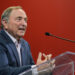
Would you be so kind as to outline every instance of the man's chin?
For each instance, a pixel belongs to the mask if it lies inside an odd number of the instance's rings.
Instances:
[[[21,38],[22,37],[24,36],[25,32],[19,32],[18,34],[17,32],[17,37]]]
[[[19,35],[20,38],[24,36],[24,33],[23,35]]]

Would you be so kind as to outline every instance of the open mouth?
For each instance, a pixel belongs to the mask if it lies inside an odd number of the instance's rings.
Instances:
[[[25,28],[19,28],[19,30],[25,30]]]

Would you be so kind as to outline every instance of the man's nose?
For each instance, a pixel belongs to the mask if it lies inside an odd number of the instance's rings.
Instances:
[[[22,21],[22,25],[27,26],[27,21],[23,20]]]

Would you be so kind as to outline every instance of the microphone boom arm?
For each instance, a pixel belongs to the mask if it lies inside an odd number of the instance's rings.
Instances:
[[[55,37],[59,39],[61,39],[67,41],[74,43],[75,43],[75,41],[73,40],[68,39],[60,37],[57,36],[47,32],[46,31],[45,35]]]

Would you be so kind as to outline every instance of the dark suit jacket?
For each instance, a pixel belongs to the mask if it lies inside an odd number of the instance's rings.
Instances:
[[[29,69],[29,67],[30,69],[32,64],[33,66],[34,62],[32,58],[32,56],[30,50],[29,44],[23,39],[21,39],[21,45],[24,52],[23,51],[24,54],[22,56],[23,61],[22,66],[20,66],[20,62],[19,58],[15,45],[8,35],[6,34],[4,30],[1,30],[0,33],[0,75],[17,75],[22,72]]]

